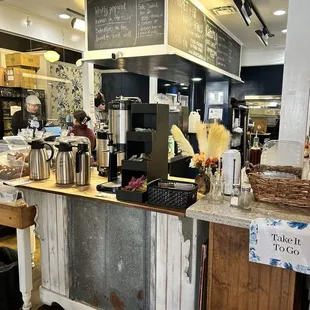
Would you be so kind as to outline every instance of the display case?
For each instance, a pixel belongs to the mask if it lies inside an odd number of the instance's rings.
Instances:
[[[40,110],[37,112],[40,116],[39,121],[44,122],[45,120],[45,91],[43,90],[31,89],[27,89],[15,87],[0,87],[0,118],[2,121],[0,125],[0,140],[5,136],[9,136],[13,135],[12,130],[12,118],[15,112],[20,111],[25,105],[26,100],[27,96],[32,95],[36,95],[40,99],[41,103]],[[27,111],[24,108],[23,111]]]

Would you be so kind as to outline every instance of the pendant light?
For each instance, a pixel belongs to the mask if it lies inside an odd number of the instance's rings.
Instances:
[[[44,58],[48,61],[52,63],[58,61],[60,58],[60,56],[56,51],[52,50],[48,50],[48,51],[44,53]]]

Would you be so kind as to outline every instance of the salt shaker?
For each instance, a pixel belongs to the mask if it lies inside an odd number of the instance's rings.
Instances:
[[[233,184],[232,187],[231,200],[230,205],[233,207],[239,207],[240,205],[240,194],[241,196],[240,185],[238,184]]]

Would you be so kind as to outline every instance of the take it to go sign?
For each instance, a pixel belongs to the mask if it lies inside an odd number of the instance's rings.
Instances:
[[[249,261],[251,262],[264,264],[287,269],[306,274],[310,274],[310,224],[297,222],[274,219],[259,218],[251,222],[250,229]]]

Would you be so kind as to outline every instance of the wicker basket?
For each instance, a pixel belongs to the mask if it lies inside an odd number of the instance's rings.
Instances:
[[[254,196],[257,201],[267,202],[299,207],[310,207],[310,181],[305,180],[301,180],[302,169],[289,166],[274,166],[256,165],[247,173],[253,190]],[[297,176],[299,179],[270,178],[266,178],[261,174],[265,171],[274,171],[278,172],[291,173]]]
[[[198,185],[194,183],[190,183],[178,181],[179,182],[169,180],[161,179],[157,179],[147,184],[149,185],[147,186],[148,196],[148,204],[154,205],[177,209],[185,209],[195,203],[197,199],[197,193]],[[172,183],[187,184],[192,185],[192,190],[183,190],[175,188],[167,188],[159,187],[158,184],[160,182],[168,183]]]

